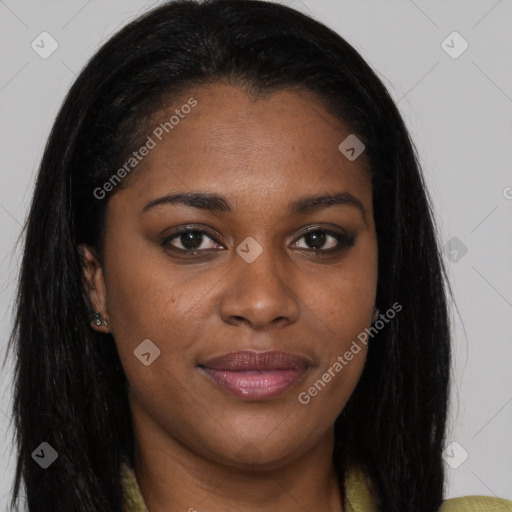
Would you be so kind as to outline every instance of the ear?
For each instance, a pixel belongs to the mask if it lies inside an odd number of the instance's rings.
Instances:
[[[100,313],[102,319],[108,324],[109,318],[106,303],[106,289],[103,270],[94,250],[85,244],[81,244],[78,249],[82,259],[83,277],[83,283],[85,295],[88,300],[91,312],[96,311]],[[103,324],[98,326],[95,321],[91,321],[91,327],[98,332],[107,333],[111,332],[108,325]]]

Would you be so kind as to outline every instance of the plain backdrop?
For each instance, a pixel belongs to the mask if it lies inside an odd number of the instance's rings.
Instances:
[[[328,24],[356,48],[384,81],[400,110],[416,144],[436,212],[442,246],[455,294],[454,317],[454,366],[447,457],[447,497],[474,494],[493,495],[512,499],[512,152],[512,6],[511,0],[414,1],[410,0],[300,0],[284,2]],[[45,0],[0,0],[0,38],[2,50],[0,73],[1,139],[0,194],[1,265],[0,286],[0,350],[4,355],[12,322],[12,307],[21,252],[15,245],[25,220],[41,155],[58,108],[80,69],[106,39],[126,23],[158,2],[141,0]],[[0,510],[6,510],[15,466],[11,428],[12,358],[0,374]],[[45,60],[30,45],[45,31],[59,44],[57,50]]]

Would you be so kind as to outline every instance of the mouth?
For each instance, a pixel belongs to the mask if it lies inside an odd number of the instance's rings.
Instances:
[[[300,381],[302,377],[311,365],[310,361],[302,356],[279,351],[258,352],[252,351],[240,351],[227,354],[207,361],[198,365],[199,370],[226,391],[242,399],[252,401],[269,399],[282,394]]]

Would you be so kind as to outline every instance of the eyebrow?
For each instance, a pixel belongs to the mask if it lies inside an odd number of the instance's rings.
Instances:
[[[316,195],[306,195],[290,203],[286,212],[286,216],[301,215],[311,213],[335,205],[341,205],[353,207],[360,211],[360,212],[366,223],[366,211],[361,201],[351,194],[346,192],[339,192]],[[159,198],[149,201],[144,207],[140,213],[142,214],[155,207],[164,204],[182,204],[207,211],[228,213],[232,212],[232,208],[228,200],[222,196],[212,193],[184,192],[182,193],[171,193]]]

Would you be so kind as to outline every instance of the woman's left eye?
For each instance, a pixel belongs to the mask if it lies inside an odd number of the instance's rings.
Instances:
[[[302,235],[295,243],[296,248],[317,252],[321,254],[337,252],[345,248],[350,247],[354,244],[354,238],[345,234],[323,229],[316,228],[310,230]],[[301,240],[304,240],[301,245]]]

